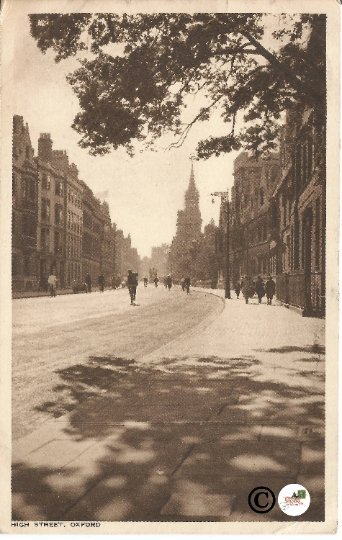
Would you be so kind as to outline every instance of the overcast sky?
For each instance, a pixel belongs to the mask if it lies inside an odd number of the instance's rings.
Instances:
[[[131,159],[124,150],[114,151],[107,155],[94,157],[76,144],[80,136],[70,127],[78,109],[78,101],[64,77],[78,65],[74,58],[56,64],[52,53],[42,54],[30,34],[27,14],[22,13],[18,19],[15,45],[16,53],[15,63],[16,67],[15,80],[14,113],[22,115],[29,126],[33,146],[37,151],[37,140],[41,132],[50,132],[56,149],[66,149],[72,162],[78,166],[81,177],[95,193],[105,195],[110,208],[111,217],[126,234],[131,234],[133,244],[142,256],[149,256],[151,248],[164,242],[170,243],[175,232],[177,211],[183,207],[185,190],[188,184],[191,164],[189,159],[199,140],[209,135],[220,135],[226,132],[227,126],[218,118],[194,126],[182,148],[164,151],[165,141],[157,152],[139,153]],[[196,183],[200,193],[200,207],[204,225],[212,218],[218,220],[219,201],[212,205],[211,191],[224,190],[232,185],[233,161],[237,153],[194,163]],[[188,109],[189,118],[196,115],[199,104],[193,101]]]

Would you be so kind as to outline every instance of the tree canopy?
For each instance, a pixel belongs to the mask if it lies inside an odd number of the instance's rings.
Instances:
[[[194,123],[207,120],[217,109],[228,128],[223,136],[213,136],[199,142],[196,156],[203,159],[242,148],[256,152],[264,152],[276,148],[280,117],[283,111],[293,106],[322,108],[325,101],[325,15],[314,15],[283,16],[284,27],[265,36],[265,17],[261,14],[209,13],[186,14],[182,13],[139,14],[135,15],[105,13],[100,14],[30,14],[31,33],[42,53],[52,48],[56,62],[77,55],[81,65],[67,78],[79,100],[80,110],[73,121],[73,127],[81,136],[79,144],[95,155],[108,153],[112,149],[123,147],[132,155],[136,141],[142,141],[149,147],[166,132],[172,132],[175,137],[170,147],[181,146]],[[202,94],[205,103],[190,122],[184,124],[183,113],[187,106],[188,95]]]

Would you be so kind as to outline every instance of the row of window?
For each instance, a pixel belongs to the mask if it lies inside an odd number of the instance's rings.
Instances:
[[[50,214],[51,216],[50,207],[50,199],[44,198],[42,200],[41,213],[41,217],[42,221],[50,221]],[[54,209],[55,210],[54,215],[54,221],[55,225],[60,226],[64,225],[63,224],[63,217],[64,219],[63,207],[60,203],[56,203]]]
[[[67,215],[67,225],[68,229],[77,233],[80,234],[82,233],[82,221],[83,223],[82,216],[81,216],[75,213],[70,210],[68,210]]]
[[[47,191],[51,189],[51,178],[49,174],[45,173],[44,172],[41,176],[41,181],[42,189],[47,190]],[[61,180],[56,180],[55,183],[55,195],[59,196],[63,196],[64,192],[64,188],[63,181]]]
[[[82,209],[82,201],[78,194],[74,191],[69,188],[68,187],[67,194],[67,198],[69,203],[72,204],[78,208]]]
[[[67,253],[69,258],[81,258],[82,246],[81,241],[82,240],[71,235],[67,235]]]
[[[51,236],[49,228],[41,228],[41,249],[45,251],[51,251],[51,248],[53,248],[53,252],[58,255],[63,255],[63,241],[62,234],[58,231],[54,231],[53,240],[53,247],[51,244]]]

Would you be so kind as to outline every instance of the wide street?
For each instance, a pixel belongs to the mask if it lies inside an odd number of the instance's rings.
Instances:
[[[271,513],[255,514],[247,504],[248,493],[257,486],[268,486],[277,494],[285,484],[300,482],[309,490],[312,502],[309,510],[297,520],[322,520],[324,515],[323,495],[324,481],[324,320],[303,317],[280,306],[257,305],[254,299],[250,305],[234,298],[224,304],[221,291],[195,290],[188,296],[175,286],[172,291],[138,285],[137,306],[129,306],[128,290],[17,300],[13,302],[13,454],[12,482],[14,519],[85,520],[149,520],[292,521],[275,506]]]

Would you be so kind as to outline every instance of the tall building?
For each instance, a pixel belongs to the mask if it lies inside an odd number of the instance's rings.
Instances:
[[[66,219],[65,242],[65,287],[71,287],[74,281],[78,282],[82,280],[82,265],[81,261],[82,253],[83,214],[82,199],[83,187],[78,175],[78,171],[77,166],[73,163],[70,164],[66,150],[53,150],[53,163],[55,168],[63,173],[65,185],[64,200]]]
[[[112,225],[110,215],[108,203],[104,200],[101,204],[101,207],[104,220],[103,238],[102,247],[102,256],[101,254],[102,267],[101,269],[104,276],[106,285],[111,285],[114,276],[115,264],[115,230]]]
[[[198,253],[201,236],[201,227],[202,221],[199,206],[199,193],[195,184],[194,169],[192,163],[188,188],[185,193],[185,202],[183,210],[178,211],[176,234],[173,239],[170,252],[170,270],[175,280],[179,280],[186,275],[194,276],[196,268],[196,258]]]
[[[65,287],[65,235],[66,225],[65,196],[66,182],[64,170],[60,168],[59,164],[54,161],[53,144],[49,133],[42,133],[38,141],[38,155],[37,164],[39,177],[38,192],[38,216],[37,243],[39,259],[39,283],[40,289],[47,289],[47,278],[51,271],[55,271],[58,281],[58,286]]]
[[[274,265],[277,273],[277,298],[286,304],[296,306],[302,309],[304,315],[323,315],[325,310],[325,186],[326,179],[325,166],[325,119],[313,109],[302,111],[294,111],[288,112],[281,139],[281,175],[273,194],[273,232],[272,237]]]
[[[82,270],[83,280],[88,273],[94,286],[98,283],[98,277],[102,272],[102,244],[103,240],[105,219],[102,210],[100,201],[94,195],[91,189],[82,181],[83,191],[83,225],[82,248]]]
[[[38,177],[37,166],[34,156],[34,151],[31,143],[28,125],[24,123],[23,117],[15,115],[13,119],[13,157],[12,190],[12,291],[37,289],[38,284],[37,237],[38,191]]]
[[[271,234],[270,211],[271,198],[279,175],[279,154],[272,154],[267,158],[253,158],[246,152],[242,152],[234,161],[234,179],[230,207],[230,236],[229,255],[231,270],[231,278],[235,281],[239,279],[244,275],[248,275],[254,278],[258,275],[264,275],[273,270],[270,266],[270,238]]]

